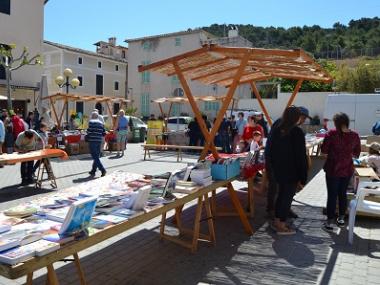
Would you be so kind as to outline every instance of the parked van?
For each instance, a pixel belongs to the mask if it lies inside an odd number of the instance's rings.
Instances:
[[[346,113],[350,119],[350,128],[357,131],[362,136],[372,134],[372,127],[374,123],[380,120],[380,94],[332,94],[327,96],[325,103],[324,118],[329,120],[327,126],[329,129],[335,127],[332,120],[335,113],[342,112]]]

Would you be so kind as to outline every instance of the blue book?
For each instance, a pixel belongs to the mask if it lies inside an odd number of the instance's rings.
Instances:
[[[81,199],[77,201],[70,205],[70,208],[65,218],[59,231],[59,235],[71,235],[80,232],[88,227],[90,222],[96,206],[96,202],[97,198],[95,197],[91,197],[87,198]]]

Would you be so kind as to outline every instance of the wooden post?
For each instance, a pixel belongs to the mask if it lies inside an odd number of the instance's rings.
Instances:
[[[293,104],[293,102],[297,94],[300,89],[303,82],[303,79],[299,79],[297,82],[296,86],[295,87],[291,96],[288,101],[287,106],[288,107]]]
[[[29,273],[27,275],[26,285],[32,285],[33,281],[33,272]]]
[[[239,83],[241,77],[246,67],[251,54],[249,50],[248,50],[242,59],[239,67],[235,75],[231,85],[224,100],[221,108],[219,111],[212,129],[210,133],[209,139],[207,140],[208,144],[206,144],[200,156],[200,160],[204,159],[206,157],[208,150],[208,145],[213,141],[222,121],[224,115],[233,97],[235,91]],[[213,156],[217,159],[218,157]]]
[[[64,103],[61,114],[60,115],[59,119],[57,124],[59,125],[57,126],[60,126],[62,121],[63,115],[65,111],[66,105],[68,104],[68,100],[66,99],[64,102]]]
[[[197,105],[185,78],[177,62],[173,62],[173,65],[177,75],[184,90],[185,95],[186,95],[190,104],[192,108],[198,123],[205,138],[205,141],[208,142],[213,141],[215,134],[211,137],[207,129],[206,123],[205,123],[203,119],[200,111]],[[212,144],[210,148],[215,158],[218,158],[219,156],[215,146]],[[205,154],[209,148],[207,143],[207,146],[202,150],[205,150],[206,148],[206,150]]]
[[[255,82],[250,82],[251,87],[253,92],[254,93],[263,112],[270,126],[273,124],[268,112],[263,102],[260,94],[258,90]]]
[[[167,116],[168,119],[170,116],[173,104],[174,103],[170,102],[169,108]]]
[[[158,103],[158,104],[162,117],[164,117],[164,114],[163,109],[161,103]]]
[[[50,103],[52,107],[56,122],[57,122],[58,129],[60,129],[60,125],[58,121],[58,116],[55,108],[54,103],[51,97],[50,99]]]

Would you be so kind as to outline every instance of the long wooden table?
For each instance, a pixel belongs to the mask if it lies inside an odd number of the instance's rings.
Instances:
[[[17,153],[17,152],[10,154],[4,154],[0,155],[0,165],[10,165],[24,162],[40,160],[41,162],[38,171],[37,179],[35,185],[36,188],[41,188],[44,174],[46,173],[49,180],[53,188],[58,188],[55,180],[55,176],[53,170],[50,165],[49,158],[53,158],[68,159],[67,153],[60,149],[43,149],[41,150],[32,151],[24,153]]]
[[[181,228],[179,219],[180,212],[176,210],[181,208],[188,202],[198,199],[194,228],[192,231],[193,238],[190,245],[186,245],[181,242],[176,242],[189,248],[194,252],[197,248],[199,238],[202,237],[199,226],[203,202],[205,203],[211,239],[209,240],[215,243],[215,234],[213,228],[211,213],[208,201],[208,197],[209,193],[221,187],[226,187],[232,198],[235,193],[231,195],[235,190],[232,188],[231,183],[235,178],[228,180],[215,182],[192,193],[179,198],[168,204],[156,207],[147,212],[142,212],[124,222],[111,226],[93,234],[81,240],[71,242],[62,246],[59,250],[41,257],[34,257],[22,263],[12,266],[4,264],[0,264],[0,275],[10,279],[15,279],[27,275],[27,284],[32,284],[33,276],[33,272],[42,268],[46,267],[48,271],[47,276],[50,285],[54,285],[59,284],[53,265],[55,263],[69,256],[73,255],[74,259],[82,285],[86,284],[84,274],[79,261],[78,252],[86,249],[94,245],[150,220],[161,215],[164,223],[167,211],[175,210],[179,229],[182,234],[186,230]],[[239,214],[245,230],[249,235],[253,235],[253,230],[247,219],[239,202],[234,199],[231,200]],[[164,232],[164,227],[162,224],[160,232],[162,238],[166,238],[173,241],[177,239],[168,237]]]

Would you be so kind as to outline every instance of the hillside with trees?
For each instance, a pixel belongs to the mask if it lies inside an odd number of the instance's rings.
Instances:
[[[301,48],[314,56],[318,61],[335,79],[333,84],[323,84],[316,82],[311,82],[305,81],[301,88],[301,91],[336,91],[358,93],[373,93],[375,88],[380,88],[380,18],[377,17],[373,18],[364,18],[357,20],[352,20],[346,25],[339,23],[335,23],[332,28],[323,28],[317,25],[312,26],[292,27],[287,29],[280,27],[259,27],[251,25],[222,25],[214,24],[209,27],[203,27],[203,29],[217,36],[222,37],[226,36],[228,31],[232,26],[237,27],[241,36],[251,41],[254,47],[267,48],[282,48],[286,49]],[[282,92],[291,92],[297,82],[290,80],[280,80]],[[348,58],[358,58],[354,64],[348,64],[341,60]]]

